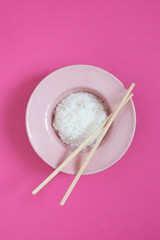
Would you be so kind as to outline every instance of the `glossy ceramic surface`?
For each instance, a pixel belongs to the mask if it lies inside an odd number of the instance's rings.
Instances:
[[[29,139],[31,144],[36,152],[46,163],[55,168],[70,154],[72,153],[73,149],[61,142],[55,133],[52,127],[52,118],[53,110],[58,102],[64,97],[71,93],[71,92],[82,91],[92,92],[103,100],[109,105],[110,111],[113,111],[116,107],[125,93],[126,90],[122,83],[115,77],[111,74],[104,70],[93,66],[85,65],[74,65],[72,66],[64,67],[48,75],[45,79],[41,81],[32,94],[29,100],[26,113],[26,126]],[[114,121],[108,133],[97,150],[84,172],[84,174],[92,174],[106,169],[118,161],[124,154],[130,145],[134,135],[136,123],[136,118],[134,105],[132,100],[125,105],[125,106],[120,112]],[[88,151],[83,151],[62,170],[66,173],[73,174],[77,172],[88,153]]]

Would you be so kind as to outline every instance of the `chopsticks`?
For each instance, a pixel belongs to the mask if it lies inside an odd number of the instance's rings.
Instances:
[[[79,170],[70,186],[64,196],[60,203],[60,205],[64,205],[64,204],[69,196],[74,187],[78,181],[83,172],[88,164],[94,153],[98,147],[102,140],[106,134],[109,128],[112,123],[118,112],[118,109],[116,112],[112,114],[110,118],[103,131],[99,137],[91,150],[88,155],[84,162]],[[132,98],[132,93],[131,96]],[[119,110],[121,109],[120,107]],[[122,105],[123,107],[123,104]]]
[[[92,135],[83,142],[67,159],[50,175],[35,189],[33,190],[32,194],[34,194],[34,195],[40,191],[43,187],[61,171],[77,154],[83,149],[94,136],[98,133],[100,129],[104,127],[104,129],[99,137],[88,155],[88,156],[82,165],[80,169],[76,175],[74,179],[60,203],[62,206],[65,203],[71,192],[78,181],[83,172],[90,160],[97,148],[101,142],[118,113],[125,104],[131,99],[133,95],[131,92],[133,89],[135,85],[133,82],[122,99],[119,105],[118,106],[109,116]]]

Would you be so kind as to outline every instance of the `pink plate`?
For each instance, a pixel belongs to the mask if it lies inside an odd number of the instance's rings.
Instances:
[[[45,79],[41,81],[32,94],[29,100],[26,113],[26,128],[30,142],[37,154],[48,164],[52,167],[55,168],[72,153],[73,149],[61,142],[55,133],[52,127],[52,116],[53,110],[58,102],[64,97],[72,92],[81,91],[85,91],[93,93],[105,101],[109,106],[111,111],[113,111],[119,103],[126,91],[125,87],[123,85],[116,77],[104,70],[97,67],[86,65],[74,65],[72,66],[64,67],[50,74]],[[99,172],[106,169],[118,161],[125,153],[130,145],[134,135],[136,124],[136,116],[133,102],[131,99],[119,113],[112,125],[108,133],[100,145],[84,172],[85,175]],[[76,156],[63,170],[63,172],[71,174],[76,174],[89,151],[83,151]]]

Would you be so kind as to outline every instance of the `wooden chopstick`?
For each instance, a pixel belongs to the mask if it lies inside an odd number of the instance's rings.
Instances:
[[[108,121],[111,115],[111,113],[106,120],[96,129],[94,133],[87,138],[77,149],[76,147],[76,150],[56,169],[36,188],[32,191],[33,196],[34,195],[38,193],[42,188],[58,174],[72,159],[87,145],[92,139],[104,126]]]
[[[34,195],[39,192],[42,188],[62,170],[74,157],[83,149],[94,136],[98,133],[100,129],[104,127],[104,126],[109,120],[112,114],[110,114],[110,115],[100,126],[96,131],[81,144],[68,158],[51,174],[36,188],[32,191],[32,195],[33,193]],[[129,99],[127,99],[124,103],[123,105],[129,101]]]
[[[123,106],[125,102],[129,95],[129,100],[133,95],[134,94],[130,94],[133,89],[135,85],[133,82],[126,93],[118,106],[112,114],[107,123],[103,131],[99,137],[88,155],[74,179],[68,189],[61,201],[60,204],[60,205],[64,205],[65,203],[72,191],[79,179],[89,162],[97,148],[106,134],[113,121],[117,115],[120,110]]]

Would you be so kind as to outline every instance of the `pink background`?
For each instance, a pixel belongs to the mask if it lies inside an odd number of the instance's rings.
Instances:
[[[127,1],[122,0],[116,1],[94,0],[68,1],[56,0],[26,1],[22,0],[10,1],[1,1],[0,12],[0,79],[1,83],[0,104],[1,117],[0,122],[0,144],[1,148],[0,173],[0,239],[5,240],[28,240],[33,239],[37,240],[64,239],[70,240],[75,239],[144,240],[156,240],[160,239],[159,225],[160,221],[160,165],[159,156],[160,150],[159,143],[160,117],[159,110],[160,94],[159,90],[160,82],[160,0]],[[54,170],[43,162],[32,149],[28,140],[25,129],[25,111],[28,99],[34,88],[46,75],[59,68],[73,64],[88,64],[100,67],[110,72],[120,79],[127,88],[133,80],[136,84],[134,92],[134,99],[137,115],[137,127],[135,136],[131,146],[123,158],[111,168],[100,173],[89,176],[82,176],[75,189],[63,208],[58,204],[74,176],[61,173],[37,195],[33,196],[30,191]]]

